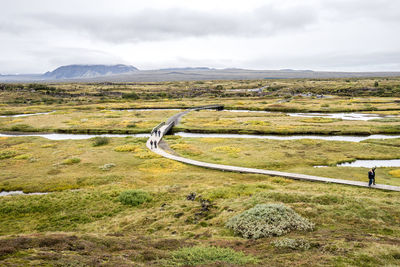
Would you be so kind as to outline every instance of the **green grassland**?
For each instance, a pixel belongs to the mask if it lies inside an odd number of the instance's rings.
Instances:
[[[267,176],[224,172],[187,165],[160,157],[145,148],[146,139],[137,137],[54,141],[39,137],[0,137],[0,191],[48,192],[43,195],[17,195],[0,197],[0,266],[9,266],[206,266],[400,266],[400,193],[333,184],[307,182]],[[188,113],[176,130],[224,132],[350,134],[399,133],[399,122],[394,118],[386,118],[379,121],[347,121],[326,119],[290,117],[280,112],[326,112],[361,111],[396,115],[400,114],[399,78],[377,79],[305,79],[242,81],[207,81],[117,84],[113,83],[92,84],[0,85],[0,115],[56,111],[49,114],[25,117],[0,117],[0,131],[28,131],[84,133],[137,133],[146,132],[178,111],[123,111],[128,108],[183,108],[211,104],[224,104],[227,109],[269,110],[274,113],[237,113],[206,111]],[[269,140],[206,138],[183,138],[169,135],[165,140],[170,148],[185,157],[224,164],[279,170],[330,177],[366,181],[366,168],[334,168],[335,163],[357,159],[386,159],[399,158],[400,139],[363,141],[359,143],[312,140],[279,141]],[[282,237],[272,236],[259,239],[244,239],[225,226],[229,219],[259,204],[279,204],[283,204],[314,224],[316,229],[307,232],[293,231]],[[400,168],[377,168],[377,182],[400,186]],[[262,94],[231,89],[248,89],[267,86]],[[332,96],[319,99],[314,96],[295,96],[307,92]],[[132,192],[138,192],[142,199],[130,199]],[[196,193],[196,200],[187,200],[191,193]],[[314,165],[331,165],[326,168],[313,168]]]
[[[187,108],[201,105],[220,104],[224,104],[226,109],[243,109],[272,111],[291,112],[341,112],[364,111],[373,111],[374,113],[391,114],[398,114],[400,103],[398,98],[384,97],[361,97],[333,96],[328,98],[319,99],[311,97],[300,97],[296,96],[285,99],[279,97],[266,95],[245,97],[236,96],[224,97],[225,98],[208,96],[191,98],[163,99],[125,99],[118,97],[108,100],[94,100],[90,103],[73,102],[77,98],[71,98],[71,103],[61,103],[63,104],[41,102],[36,104],[28,103],[7,103],[4,93],[0,103],[0,115],[6,115],[41,112],[48,112],[56,110],[60,111],[64,110],[91,111],[99,111],[107,109],[151,108]]]
[[[396,193],[346,186],[297,181],[274,177],[219,172],[186,165],[158,157],[145,149],[143,138],[112,138],[108,144],[94,147],[92,140],[67,141],[51,141],[38,137],[1,138],[2,151],[14,151],[13,156],[0,160],[1,167],[0,186],[3,190],[46,191],[53,192],[46,195],[0,197],[1,264],[38,264],[42,263],[61,265],[67,262],[79,262],[83,265],[101,263],[112,265],[122,263],[136,264],[144,266],[161,265],[169,260],[170,253],[184,246],[215,246],[231,248],[277,266],[283,266],[294,263],[300,265],[371,265],[398,264],[400,235],[399,214],[400,195]],[[253,241],[234,236],[224,225],[228,218],[260,203],[284,203],[316,224],[316,231],[304,233],[291,233],[287,237],[304,239],[311,245],[308,250],[277,249],[272,244],[278,237],[265,238]],[[119,202],[118,194],[129,189],[142,189],[152,196],[152,201],[135,207],[130,207]],[[189,201],[185,198],[191,191],[212,202],[210,210],[202,213],[199,201]],[[196,140],[173,138],[167,141],[176,149],[180,148],[172,143],[193,146]],[[217,153],[221,159],[234,160],[229,149],[224,149]],[[207,148],[210,144],[220,146],[221,139],[198,140]],[[379,171],[378,177],[394,183],[395,179]],[[385,152],[384,148],[378,148],[375,157]],[[104,164],[114,163],[111,169],[103,169]],[[356,155],[359,146],[347,151]],[[341,158],[332,151],[330,158]],[[66,160],[79,157],[79,162]],[[336,150],[344,146],[339,141]],[[236,146],[240,140],[234,140]],[[249,148],[249,153],[256,153]]]
[[[6,105],[0,106],[0,113],[7,114],[19,114],[41,112],[52,112],[47,114],[23,117],[0,117],[0,131],[49,132],[92,133],[144,133],[149,131],[152,127],[175,113],[173,110],[127,111],[123,109],[142,108],[186,108],[200,105],[217,104],[223,103],[226,109],[241,109],[290,111],[303,112],[307,111],[326,112],[360,111],[377,113],[384,115],[399,115],[400,109],[400,104],[396,98],[350,98],[340,97],[321,99],[296,99],[280,104],[273,104],[280,100],[276,98],[229,98],[224,100],[206,97],[197,99],[168,100],[129,101],[122,103],[109,103],[70,106],[64,105]],[[351,134],[362,135],[380,133],[400,133],[399,118],[384,118],[371,121],[350,121],[337,119],[292,117],[280,112],[264,113],[200,111],[191,113],[184,117],[181,124],[175,131],[212,132],[283,134]],[[368,106],[363,102],[368,101]]]
[[[183,117],[180,125],[173,130],[180,131],[212,133],[238,133],[261,134],[313,134],[354,135],[389,134],[400,133],[400,118],[377,119],[369,121],[354,121],[338,119],[314,117],[293,117],[283,113],[262,113],[240,112],[231,113],[227,112],[202,110],[204,111],[193,112]]]
[[[395,145],[399,143],[400,139],[374,140],[366,140],[361,142],[329,141],[308,139],[290,140],[250,139],[206,138],[191,138],[169,137],[167,142],[173,150],[180,155],[202,161],[221,164],[299,173],[343,179],[362,181],[367,181],[368,168],[342,167],[334,167],[340,163],[353,161],[357,159],[396,159],[400,158],[400,151]],[[400,177],[390,175],[389,172],[399,168],[379,168],[377,172],[377,179],[379,183],[395,185],[400,185]],[[312,166],[322,166],[331,166],[324,168],[315,168]]]
[[[79,83],[35,84],[0,84],[0,114],[4,115],[9,114],[40,112],[72,108],[82,110],[112,108],[155,107],[187,107],[208,104],[220,104],[222,100],[227,108],[236,109],[244,108],[258,110],[289,111],[300,111],[304,112],[317,111],[327,112],[348,111],[399,110],[400,101],[395,97],[400,97],[400,78],[394,76],[393,78],[337,79],[295,79],[261,80],[213,81],[196,81],[137,83],[93,83],[89,84]],[[263,92],[249,92],[244,90],[263,87]],[[318,94],[335,96],[321,99],[315,97]],[[311,97],[299,96],[306,93],[313,93]]]
[[[153,127],[177,112],[175,111],[162,110],[158,111],[135,111],[113,110],[77,110],[65,109],[63,110],[58,110],[52,113],[32,116],[20,117],[0,117],[0,131],[13,132],[17,131],[30,132],[51,132],[74,133],[149,133]]]

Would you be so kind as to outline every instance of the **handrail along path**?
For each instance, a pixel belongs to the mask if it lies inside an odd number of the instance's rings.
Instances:
[[[192,165],[218,170],[236,172],[242,173],[261,174],[272,176],[278,176],[297,180],[314,181],[356,186],[363,187],[369,187],[367,182],[338,179],[303,174],[291,173],[277,171],[242,167],[218,164],[209,163],[190,159],[174,155],[167,152],[158,145],[157,148],[153,148],[150,142],[152,140],[157,142],[157,145],[162,140],[163,136],[167,134],[173,127],[179,123],[181,117],[192,111],[207,109],[223,110],[223,105],[210,105],[208,106],[202,106],[188,109],[171,117],[165,122],[159,124],[151,131],[151,135],[146,144],[147,148],[155,153],[169,159]],[[372,188],[393,191],[400,191],[400,187],[396,186],[381,184],[377,184],[371,187]],[[156,134],[160,130],[160,135]]]

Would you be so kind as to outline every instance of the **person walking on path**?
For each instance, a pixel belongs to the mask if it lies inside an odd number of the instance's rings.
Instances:
[[[157,141],[155,139],[154,144],[155,149],[157,149]]]
[[[158,131],[158,135],[160,138],[161,134],[161,131],[159,129]]]
[[[150,141],[151,149],[153,149],[153,141],[152,140]]]
[[[369,184],[369,188],[372,184],[375,185],[375,171],[376,167],[372,168],[368,173],[369,183],[368,186]]]

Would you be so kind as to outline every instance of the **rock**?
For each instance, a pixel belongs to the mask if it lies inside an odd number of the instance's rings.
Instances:
[[[176,218],[179,218],[185,214],[182,212],[181,212],[179,213],[174,214],[175,219]]]
[[[193,192],[191,193],[188,195],[187,195],[186,199],[190,201],[194,201],[196,198],[196,194],[197,193]]]

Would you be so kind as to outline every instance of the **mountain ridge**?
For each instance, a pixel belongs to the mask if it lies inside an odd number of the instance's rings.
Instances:
[[[93,78],[102,76],[106,76],[116,74],[120,74],[138,71],[136,67],[130,65],[118,64],[114,65],[92,64],[74,64],[68,65],[61,66],[57,68],[42,75],[43,78],[48,79],[65,79],[88,78]]]
[[[301,70],[291,69],[269,70],[256,70],[236,68],[228,68],[220,69],[205,67],[197,67],[171,68],[148,70],[140,70],[133,66],[120,64],[114,65],[83,65],[75,64],[73,65],[61,66],[50,72],[43,74],[20,74],[0,75],[0,82],[14,83],[23,82],[56,82],[60,81],[71,82],[151,82],[174,81],[207,80],[238,80],[271,79],[312,78],[316,79],[339,78],[389,77],[400,77],[400,72],[396,71],[368,72],[350,72],[328,71]]]

